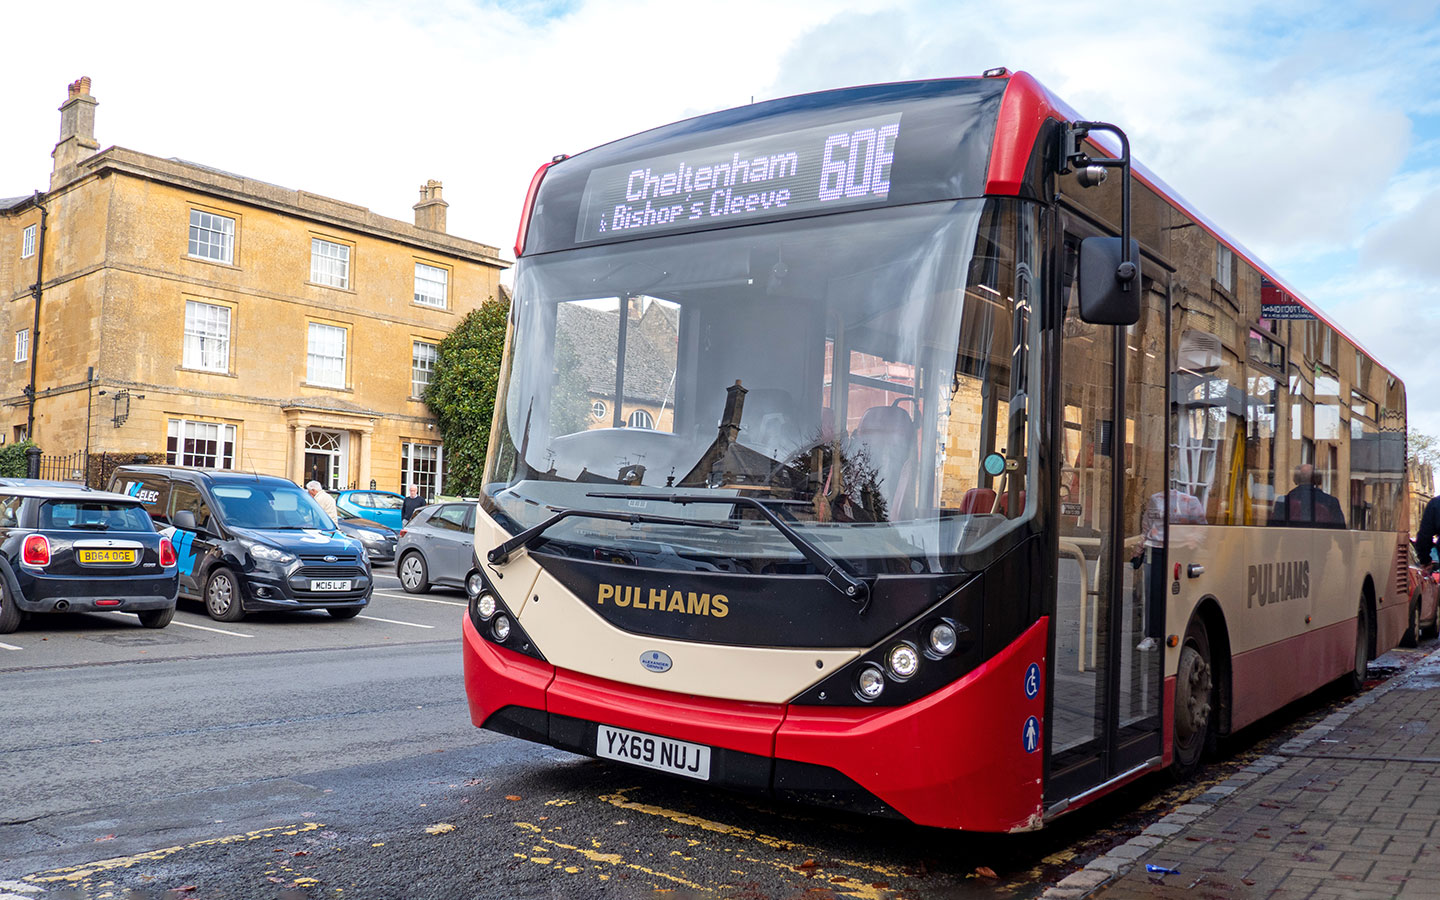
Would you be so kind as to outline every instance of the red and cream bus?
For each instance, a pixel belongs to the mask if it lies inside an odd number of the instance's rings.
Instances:
[[[945,827],[991,831],[1030,830],[1152,770],[1192,771],[1214,741],[1334,679],[1363,676],[1368,659],[1396,643],[1407,624],[1404,386],[1277,277],[1130,158],[1118,128],[1081,119],[1028,75],[1000,69],[984,76],[842,89],[754,104],[657,128],[544,166],[533,178],[517,242],[514,299],[481,507],[463,653],[472,722],[490,730],[713,784]]]

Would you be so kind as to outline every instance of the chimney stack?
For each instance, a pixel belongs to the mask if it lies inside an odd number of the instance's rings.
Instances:
[[[415,211],[415,225],[419,228],[445,233],[446,229],[446,211],[449,204],[442,199],[442,182],[432,179],[420,187],[420,201],[413,207]]]
[[[96,101],[90,94],[91,80],[88,76],[83,76],[69,85],[67,100],[59,109],[62,114],[60,138],[52,153],[54,164],[51,180],[52,190],[72,175],[71,169],[100,148],[94,137],[94,125]]]

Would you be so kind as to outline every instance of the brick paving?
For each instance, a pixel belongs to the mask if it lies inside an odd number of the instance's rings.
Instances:
[[[1253,764],[1044,893],[1047,900],[1182,898],[1189,900],[1440,900],[1440,651],[1435,652]],[[1146,872],[1146,863],[1179,870],[1180,874],[1159,875]]]

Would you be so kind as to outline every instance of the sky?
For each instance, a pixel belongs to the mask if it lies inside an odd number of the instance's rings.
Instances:
[[[509,259],[528,182],[540,163],[680,118],[801,92],[866,83],[975,74],[997,65],[1030,72],[1083,116],[1113,122],[1128,131],[1134,156],[1362,343],[1407,384],[1412,428],[1440,436],[1440,0],[1108,2],[767,0],[656,2],[648,0],[255,0],[240,4],[71,0],[61,5],[19,3],[5,13],[7,89],[0,96],[0,198],[46,188],[68,82],[91,76],[99,144],[183,159],[361,205],[406,222],[427,178],[443,181],[450,233],[495,246]]]

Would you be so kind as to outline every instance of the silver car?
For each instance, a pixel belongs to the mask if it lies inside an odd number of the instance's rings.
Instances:
[[[435,504],[419,509],[401,531],[396,549],[397,574],[404,590],[410,593],[425,593],[434,585],[464,588],[467,576],[475,567],[474,533],[476,503],[472,501]]]

